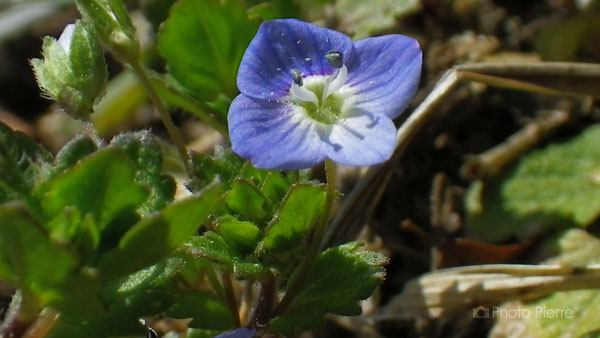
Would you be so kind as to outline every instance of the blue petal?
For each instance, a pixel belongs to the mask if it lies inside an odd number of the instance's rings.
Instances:
[[[386,116],[373,114],[367,111],[355,109],[349,115],[336,123],[321,131],[321,136],[326,145],[323,150],[328,158],[338,163],[350,166],[365,166],[385,162],[390,158],[394,150],[396,143],[396,129],[391,119]]]
[[[316,130],[316,122],[305,116],[304,112],[299,107],[272,100],[257,100],[242,94],[235,98],[230,107],[228,118],[230,137],[233,151],[247,159],[257,168],[292,170],[309,168],[324,160],[325,156],[321,149],[321,141]]]
[[[419,83],[422,61],[422,53],[416,40],[402,35],[384,35],[386,36],[374,37],[361,40],[354,43],[358,57],[348,63],[349,75],[344,90],[352,92],[356,100],[354,107],[376,114],[384,115],[394,119],[405,110],[415,93]]]
[[[213,338],[252,338],[256,332],[256,329],[252,328],[244,327],[240,327],[236,329],[216,336]]]
[[[352,59],[354,55],[353,44],[349,37],[341,33],[314,25],[295,19],[280,19],[265,22],[261,24],[257,33],[247,49],[242,59],[238,73],[237,82],[239,90],[247,96],[260,99],[278,99],[286,96],[293,80],[290,70],[295,69],[305,76],[314,75],[331,75],[335,70],[325,59],[326,53],[333,50],[343,53],[343,61],[347,62]]]

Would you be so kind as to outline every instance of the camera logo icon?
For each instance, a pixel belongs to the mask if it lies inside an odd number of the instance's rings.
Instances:
[[[490,318],[490,315],[489,308],[483,307],[484,306],[480,306],[478,307],[473,309],[472,312],[473,318]]]

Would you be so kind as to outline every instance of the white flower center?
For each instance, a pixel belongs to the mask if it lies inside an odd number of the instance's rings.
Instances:
[[[338,121],[342,114],[342,109],[344,105],[344,96],[338,92],[346,82],[348,75],[348,70],[346,65],[342,65],[335,73],[329,76],[312,76],[304,78],[296,71],[293,71],[294,77],[294,81],[290,88],[288,102],[302,107],[310,118],[325,124],[332,124]]]

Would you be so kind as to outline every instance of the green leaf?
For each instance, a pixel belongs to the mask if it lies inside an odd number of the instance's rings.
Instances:
[[[59,174],[72,167],[80,160],[98,150],[99,144],[87,135],[81,135],[74,138],[61,148],[56,157],[52,171],[53,175]]]
[[[250,222],[240,221],[231,216],[222,216],[218,221],[216,227],[216,232],[240,255],[247,255],[251,253],[262,238],[262,231],[257,226]]]
[[[385,1],[377,0],[364,0],[360,1],[350,0],[339,0],[335,2],[334,10],[339,21],[338,28],[343,31],[350,33],[355,40],[368,37],[376,33],[391,29],[396,26],[396,21],[406,16],[413,14],[421,9],[421,3],[417,0],[389,0]]]
[[[182,265],[181,259],[169,259],[160,263],[139,271],[124,278],[112,281],[102,292],[90,293],[77,297],[79,308],[96,299],[102,299],[103,311],[93,316],[82,317],[76,312],[78,307],[74,306],[62,312],[58,322],[46,337],[51,338],[74,338],[85,337],[95,338],[131,336],[139,337],[145,334],[145,329],[138,320],[143,317],[156,315],[163,312],[175,304],[179,293],[174,282]]]
[[[0,122],[0,203],[15,200],[30,200],[31,192],[39,177],[45,172],[45,167],[52,159],[51,154],[38,144],[34,142],[21,132],[11,130],[9,127]]]
[[[150,187],[150,196],[138,209],[141,215],[145,216],[154,211],[160,210],[173,200],[176,186],[173,178],[167,175],[162,175],[161,171],[163,164],[163,155],[162,150],[155,138],[149,131],[138,131],[140,132],[122,134],[116,137],[111,141],[111,145],[116,146],[124,150],[136,167],[135,181]]]
[[[135,208],[145,200],[147,196],[146,189],[134,182],[135,170],[132,163],[119,148],[109,147],[89,156],[65,173],[54,178],[44,186],[41,194],[42,198],[42,205],[51,218],[62,212],[65,207],[70,206],[76,207],[82,214],[91,214],[100,230],[104,229],[112,221],[123,213]]]
[[[207,101],[214,101],[220,92],[232,98],[238,93],[236,83],[237,69],[246,48],[258,29],[258,21],[249,19],[245,8],[241,2],[237,0],[218,1],[214,0],[181,0],[172,7],[171,13],[164,25],[158,39],[158,45],[159,53],[166,59],[169,71],[190,96]]]
[[[129,230],[121,239],[117,248],[106,254],[100,262],[100,269],[108,276],[120,276],[137,270],[155,263],[170,254],[192,236],[208,217],[221,203],[220,195],[222,191],[222,187],[217,185],[187,199],[169,205],[162,211],[145,218]]]
[[[524,157],[511,169],[502,175],[484,183],[475,183],[470,187],[466,200],[467,222],[467,230],[472,236],[488,241],[501,241],[513,235],[523,238],[544,227],[559,226],[575,226],[584,227],[590,224],[600,216],[600,149],[597,145],[600,138],[600,124],[587,129],[580,134],[565,142],[551,144],[543,149],[534,151]]]
[[[83,215],[76,207],[65,207],[65,209],[49,222],[47,227],[50,232],[49,236],[51,240],[55,241],[71,248],[78,253],[80,258],[83,262],[87,262],[89,258],[93,258],[94,252],[98,247],[100,243],[100,232],[91,214]]]
[[[0,278],[4,281],[19,288],[38,295],[41,305],[61,296],[56,291],[77,267],[79,263],[76,257],[68,250],[50,241],[42,227],[26,210],[21,204],[5,204],[0,206]]]
[[[234,178],[238,176],[244,164],[244,160],[237,155],[230,149],[217,147],[215,151],[215,155],[211,157],[207,155],[198,153],[194,153],[191,158],[192,166],[193,178],[187,186],[193,191],[197,191],[210,184],[217,179],[226,186],[230,185]]]
[[[193,329],[189,329],[187,333],[186,338],[213,338],[222,333],[224,333],[223,330],[213,330]]]
[[[253,185],[258,186],[262,182],[263,182],[267,175],[272,171],[268,170],[255,168],[250,162],[245,162],[240,172],[240,176],[245,179],[253,183]]]
[[[326,195],[326,190],[324,186],[308,185],[295,185],[289,192],[288,196],[281,205],[278,211],[266,230],[266,235],[260,247],[260,251],[279,254],[292,252],[299,247],[319,220],[324,211]]]
[[[357,251],[361,244],[355,243],[348,243],[337,247],[328,249],[319,256],[314,263],[303,286],[292,303],[284,314],[273,319],[270,324],[273,328],[287,336],[292,336],[298,330],[313,328],[321,323],[325,314],[330,313],[345,315],[357,315],[361,313],[359,301],[368,298],[385,277],[385,271],[382,266],[388,263],[388,259],[384,256],[374,252]]]
[[[270,202],[263,196],[261,192],[247,181],[240,178],[233,181],[231,185],[231,190],[226,193],[225,197],[225,201],[228,207],[238,213],[246,219],[254,221],[260,221],[266,219],[270,214]]]
[[[512,302],[501,305],[505,310],[513,309],[515,313],[527,313],[531,316],[512,316],[512,318],[500,318],[495,325],[494,331],[505,332],[510,328],[519,327],[521,336],[557,338],[564,337],[597,337],[600,330],[600,323],[597,319],[597,313],[600,309],[600,293],[597,289],[562,292],[558,292],[543,298],[526,303],[518,302]],[[541,252],[555,256],[543,263],[555,265],[579,267],[589,264],[600,264],[600,240],[595,236],[581,229],[570,229],[560,233],[542,245]]]
[[[293,183],[305,183],[309,182],[309,170],[283,172],[275,170],[271,170],[257,169],[236,154],[229,148],[216,147],[215,156],[210,156],[198,153],[194,153],[191,159],[192,165],[193,179],[186,185],[193,190],[200,189],[217,179],[226,186],[229,187],[236,178],[242,178],[253,186],[261,189],[273,204],[278,204]],[[274,182],[266,182],[267,178]]]
[[[278,171],[270,171],[266,176],[260,188],[261,193],[275,206],[277,206],[285,196],[287,192],[291,186],[292,182],[284,177],[282,173]]]
[[[235,324],[234,319],[230,311],[225,304],[206,292],[196,291],[188,291],[179,295],[177,299],[177,303],[166,312],[168,317],[179,319],[193,318],[187,327],[194,328],[198,328],[208,330],[225,330],[233,328]]]
[[[197,258],[205,258],[215,263],[219,264],[221,268],[227,271],[232,271],[237,278],[244,279],[254,277],[263,272],[264,268],[260,264],[247,261],[243,258],[239,256],[237,252],[218,234],[211,231],[207,231],[201,236],[194,237],[187,245],[188,249],[188,253]]]

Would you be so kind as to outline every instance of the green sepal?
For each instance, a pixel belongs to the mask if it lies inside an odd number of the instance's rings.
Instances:
[[[72,25],[68,25],[58,41],[48,36],[44,38],[42,49],[43,60],[35,59],[31,61],[40,88],[53,99],[58,102],[61,107],[74,118],[88,120],[94,103],[106,86],[107,72],[105,61],[102,49],[94,34],[86,23],[80,21]]]

